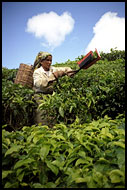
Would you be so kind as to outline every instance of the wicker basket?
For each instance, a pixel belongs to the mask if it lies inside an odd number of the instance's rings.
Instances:
[[[31,88],[33,87],[33,67],[26,64],[21,63],[19,69],[17,73],[16,78],[14,82],[14,83],[23,85],[24,87],[25,85]]]

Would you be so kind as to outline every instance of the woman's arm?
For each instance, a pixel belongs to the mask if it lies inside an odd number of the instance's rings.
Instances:
[[[54,74],[56,78],[58,78],[62,76],[67,75],[69,76],[69,73],[67,72],[73,72],[73,70],[69,67],[56,67],[54,72],[52,73]]]

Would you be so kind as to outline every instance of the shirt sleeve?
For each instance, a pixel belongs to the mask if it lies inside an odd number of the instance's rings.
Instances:
[[[42,89],[47,87],[49,82],[55,80],[55,76],[54,76],[53,72],[60,71],[62,71],[66,73],[69,71],[71,71],[73,70],[69,67],[53,67],[52,71],[48,77],[45,73],[41,72],[41,71],[40,69],[36,69],[33,74],[33,77],[34,85],[37,89],[38,88]]]
[[[70,71],[71,71],[73,70],[69,67],[55,67],[55,71],[62,71],[66,73]]]

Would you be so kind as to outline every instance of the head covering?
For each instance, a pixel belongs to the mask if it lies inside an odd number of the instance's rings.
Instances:
[[[44,52],[40,51],[36,57],[36,58],[34,62],[34,69],[36,69],[40,67],[41,65],[41,61],[45,59],[46,59],[47,56],[51,55],[52,56],[50,53],[46,52]]]

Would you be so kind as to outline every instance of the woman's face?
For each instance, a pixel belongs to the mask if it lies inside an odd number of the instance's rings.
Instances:
[[[50,67],[52,63],[52,56],[50,55],[45,58],[47,59],[42,60],[41,64],[43,68],[45,71],[49,71]]]

